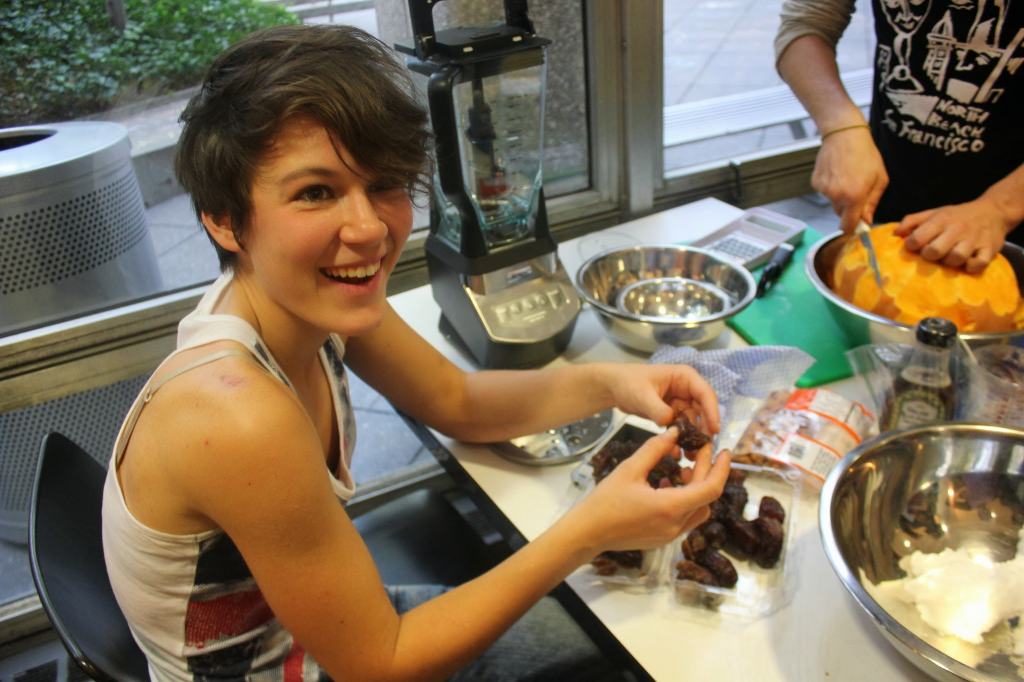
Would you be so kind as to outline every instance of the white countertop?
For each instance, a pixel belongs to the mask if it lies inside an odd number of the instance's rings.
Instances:
[[[593,584],[579,573],[566,581],[654,679],[663,682],[674,680],[923,680],[930,679],[892,647],[843,587],[824,554],[818,530],[818,489],[804,484],[787,556],[787,571],[794,571],[792,592],[788,602],[772,614],[757,620],[682,606],[669,588],[642,595]],[[569,485],[569,476],[576,464],[537,468],[519,465],[503,459],[486,446],[463,444],[435,433],[436,437],[527,540],[535,538],[552,524]],[[586,259],[607,248],[634,243],[673,243],[695,239],[730,222],[743,211],[715,199],[705,199],[558,245],[560,257],[571,277]],[[568,350],[551,364],[591,361],[646,362],[647,356],[624,350],[608,336],[593,311],[586,306],[579,317]],[[390,298],[392,305],[418,332],[460,366],[475,369],[438,331],[439,310],[427,285]],[[847,379],[827,386],[853,400],[865,400],[860,383]],[[745,346],[745,342],[730,329],[702,349]]]

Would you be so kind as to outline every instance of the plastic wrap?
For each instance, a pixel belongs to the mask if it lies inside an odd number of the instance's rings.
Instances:
[[[1024,349],[1004,344],[987,345],[973,350],[962,343],[954,346],[951,354],[950,373],[955,390],[957,404],[952,420],[1018,426],[1024,426]],[[850,350],[846,354],[856,376],[863,381],[873,402],[872,407],[877,415],[884,411],[887,401],[891,400],[893,384],[900,371],[907,365],[913,346],[905,344],[872,344]]]

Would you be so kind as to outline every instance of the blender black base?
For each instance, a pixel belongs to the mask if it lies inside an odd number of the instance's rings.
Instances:
[[[472,346],[464,340],[449,319],[442,312],[438,326],[439,330],[461,353],[484,369],[520,369],[533,368],[546,364],[564,352],[570,340],[575,325],[575,321],[551,338],[527,343],[506,343],[496,342],[488,338],[476,339]]]

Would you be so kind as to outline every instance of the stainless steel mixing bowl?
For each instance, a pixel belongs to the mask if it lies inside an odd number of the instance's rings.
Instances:
[[[852,347],[873,343],[913,343],[913,327],[866,311],[842,299],[830,289],[831,276],[838,253],[850,235],[838,232],[822,239],[810,247],[805,259],[805,272],[812,285],[822,296],[831,315],[846,335]],[[1006,332],[966,333],[960,335],[972,346],[979,346],[1007,341],[1011,338],[1024,335],[1024,329]],[[1024,287],[1024,249],[1012,243],[1005,243],[1002,252],[1016,272],[1019,287]]]
[[[726,320],[746,307],[754,298],[756,286],[753,276],[740,263],[699,248],[674,245],[638,245],[609,250],[592,257],[577,271],[576,286],[582,297],[594,307],[604,325],[615,339],[624,345],[643,352],[652,352],[662,345],[698,345],[714,339],[724,331]]]
[[[986,425],[952,423],[891,431],[866,441],[847,454],[830,473],[822,489],[819,511],[820,530],[825,552],[842,583],[885,636],[907,658],[937,680],[974,680],[1021,679],[1017,668],[1004,653],[996,653],[998,638],[989,633],[984,644],[974,645],[950,636],[942,638],[921,621],[916,622],[916,608],[902,604],[879,605],[877,583],[904,577],[897,561],[915,550],[935,554],[946,548],[964,548],[979,552],[995,562],[1013,559],[1024,518],[1024,429]]]

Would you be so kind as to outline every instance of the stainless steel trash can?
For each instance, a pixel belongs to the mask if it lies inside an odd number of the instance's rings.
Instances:
[[[32,489],[42,440],[47,432],[56,431],[70,437],[105,467],[109,460],[115,439],[126,414],[148,377],[149,373],[28,407],[0,414],[0,541],[26,545],[28,537],[28,523]]]
[[[131,160],[127,128],[111,122],[69,122],[0,130],[0,334],[48,323],[162,291],[162,281],[146,221],[143,201]]]

